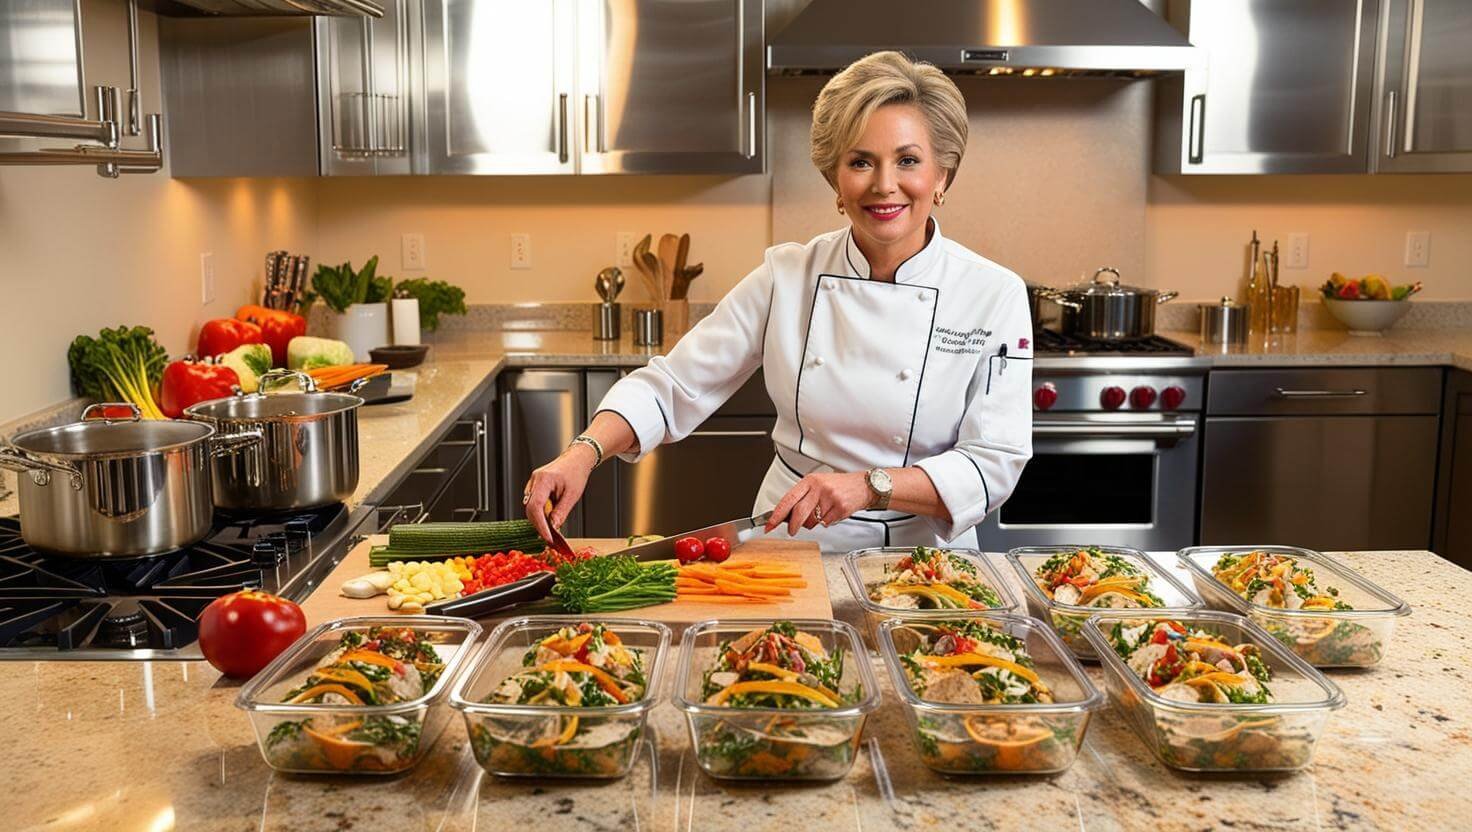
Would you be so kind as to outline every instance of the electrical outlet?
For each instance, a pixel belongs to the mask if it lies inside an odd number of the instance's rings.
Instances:
[[[511,238],[511,258],[510,269],[531,269],[531,242],[529,233],[512,233]]]
[[[422,233],[404,233],[401,239],[401,270],[423,270],[427,268],[426,263],[425,241]]]
[[[1307,269],[1309,264],[1309,235],[1305,232],[1293,232],[1288,235],[1288,244],[1284,267],[1290,269]]]
[[[633,266],[633,259],[632,250],[637,243],[639,236],[636,232],[618,232],[616,240],[616,266],[625,268]]]
[[[215,300],[216,292],[215,272],[212,252],[200,254],[201,300],[202,306],[211,303]]]
[[[1408,267],[1427,267],[1429,263],[1429,250],[1430,236],[1429,231],[1411,231],[1406,234],[1404,265]]]

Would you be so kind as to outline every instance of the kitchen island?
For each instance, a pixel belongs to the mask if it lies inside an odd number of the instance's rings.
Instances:
[[[1312,765],[1300,773],[1267,777],[1190,776],[1170,771],[1155,761],[1116,713],[1106,709],[1092,722],[1076,765],[1057,777],[944,779],[923,767],[913,748],[901,706],[885,681],[884,703],[866,725],[860,759],[843,781],[800,786],[730,785],[707,778],[694,766],[683,716],[665,701],[651,712],[651,731],[629,778],[608,783],[502,780],[481,773],[456,718],[418,768],[398,778],[278,776],[262,761],[245,714],[232,707],[239,688],[202,662],[9,662],[0,693],[14,709],[1,728],[13,798],[6,829],[274,830],[553,829],[759,830],[890,829],[1450,829],[1472,815],[1472,797],[1458,781],[1472,766],[1472,663],[1466,654],[1472,623],[1455,601],[1472,593],[1472,575],[1428,552],[1360,552],[1342,559],[1408,601],[1415,613],[1400,621],[1386,661],[1371,671],[1332,671],[1350,703],[1331,718]],[[830,558],[826,572],[837,616],[858,623],[859,613]]]

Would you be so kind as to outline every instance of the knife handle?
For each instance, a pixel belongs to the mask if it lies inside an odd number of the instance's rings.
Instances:
[[[546,598],[555,582],[555,574],[550,572],[540,572],[535,575],[514,582],[491,588],[461,598],[429,605],[425,610],[425,614],[450,616],[473,619],[482,617],[518,604]]]

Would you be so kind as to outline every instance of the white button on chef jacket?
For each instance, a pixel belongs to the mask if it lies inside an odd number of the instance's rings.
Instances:
[[[825,552],[874,546],[977,545],[974,527],[1007,499],[1031,453],[1031,322],[1025,285],[1016,274],[943,237],[933,218],[931,240],[899,268],[894,282],[869,280],[869,266],[847,228],[821,235],[806,244],[788,243],[768,248],[763,261],[669,351],[616,383],[598,407],[621,415],[636,432],[640,450],[620,455],[632,463],[662,443],[683,440],[722,404],[760,367],[778,416],[773,433],[775,456],[755,500],[753,514],[768,510],[806,473],[918,466],[928,474],[950,514],[950,521],[892,511],[865,511],[832,526],[799,532],[798,538],[817,539]]]

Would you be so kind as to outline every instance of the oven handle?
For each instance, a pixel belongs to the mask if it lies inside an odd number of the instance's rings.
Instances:
[[[1192,436],[1197,428],[1195,419],[1179,419],[1167,422],[1116,423],[1068,421],[1033,421],[1033,436],[1038,437],[1059,436],[1078,437],[1176,438]]]

